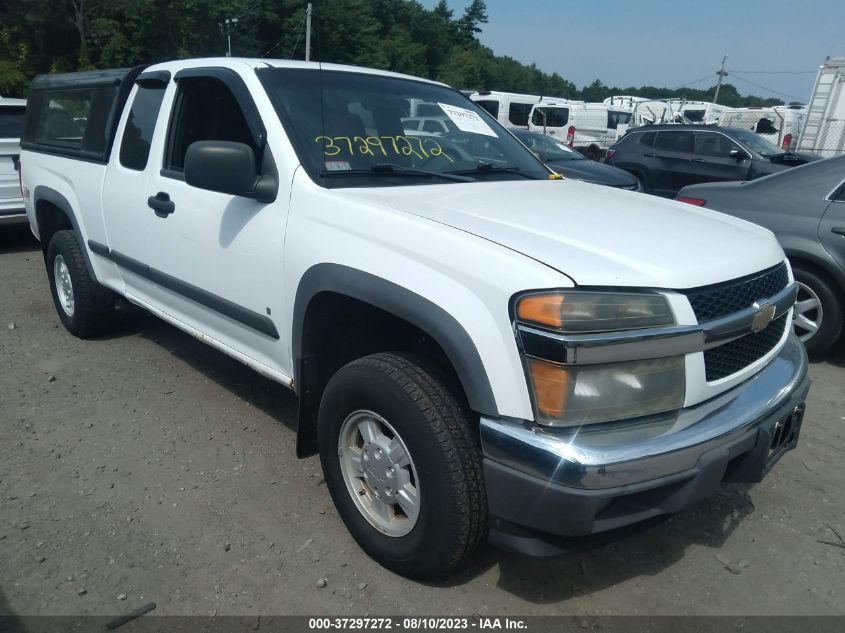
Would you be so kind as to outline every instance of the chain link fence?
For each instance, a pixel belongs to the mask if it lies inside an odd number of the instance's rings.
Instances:
[[[797,151],[815,154],[824,158],[845,155],[845,121],[824,121],[820,127],[805,124],[805,128],[796,146]]]

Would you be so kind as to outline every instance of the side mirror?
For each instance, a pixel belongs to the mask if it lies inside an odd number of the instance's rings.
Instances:
[[[742,150],[738,149],[732,149],[729,153],[729,157],[739,160],[743,160],[749,158],[746,152]]]
[[[253,150],[246,144],[227,141],[197,141],[190,145],[186,153],[184,171],[186,183],[197,188],[233,195],[251,198],[261,202],[270,202],[275,199],[278,187],[276,179],[271,176],[263,176],[259,174]]]

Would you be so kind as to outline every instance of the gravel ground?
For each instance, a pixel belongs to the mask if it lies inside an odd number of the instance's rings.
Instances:
[[[799,448],[785,456],[762,485],[725,487],[709,501],[620,542],[559,560],[533,561],[487,547],[470,570],[446,584],[419,584],[382,570],[359,550],[334,512],[316,457],[298,462],[294,454],[296,401],[292,393],[172,327],[136,309],[122,308],[118,333],[90,342],[74,338],[62,328],[52,305],[40,250],[25,226],[0,228],[0,615],[119,614],[154,600],[159,615],[256,614],[680,614],[845,614],[845,542],[845,515],[843,441],[845,418],[845,346],[810,368],[814,382]]]

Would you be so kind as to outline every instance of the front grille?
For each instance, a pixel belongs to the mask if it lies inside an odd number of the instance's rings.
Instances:
[[[706,378],[708,382],[720,379],[735,373],[763,357],[775,347],[783,335],[789,312],[774,320],[764,329],[756,333],[751,333],[733,341],[705,351],[704,356]]]
[[[782,263],[773,268],[742,278],[723,283],[698,288],[684,292],[690,302],[699,323],[725,316],[750,307],[757,301],[771,297],[786,287],[788,283],[788,274],[786,264]]]

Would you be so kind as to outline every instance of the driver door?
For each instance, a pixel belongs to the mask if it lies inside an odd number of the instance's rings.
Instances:
[[[235,72],[222,68],[201,68],[177,73],[171,115],[164,142],[159,142],[158,164],[164,167],[151,175],[145,198],[151,208],[147,229],[150,276],[156,285],[156,306],[215,345],[256,362],[276,379],[291,376],[288,342],[283,333],[283,255],[290,183],[281,182],[275,202],[263,203],[249,198],[196,188],[185,183],[184,170],[187,148],[196,141],[231,141],[247,144],[254,152],[257,163],[273,161],[260,113],[243,81]]]

